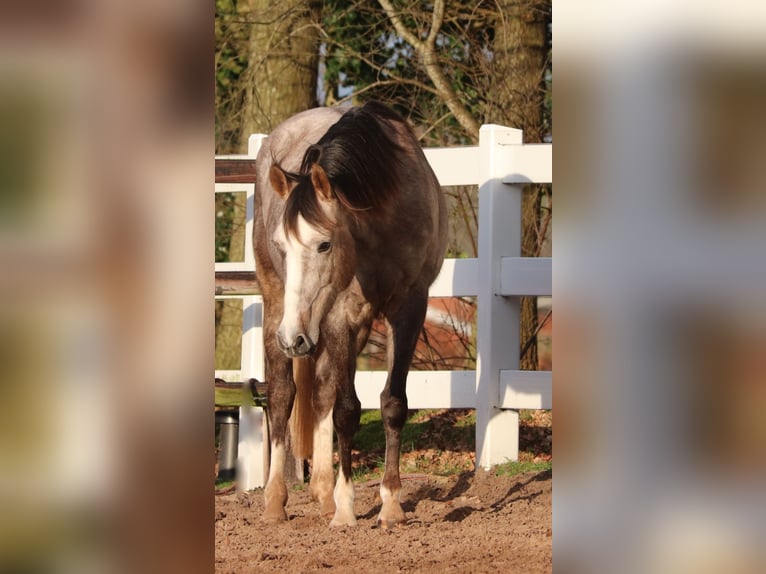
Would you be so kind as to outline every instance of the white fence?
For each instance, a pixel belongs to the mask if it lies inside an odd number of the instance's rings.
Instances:
[[[478,146],[425,149],[426,155],[442,186],[479,184],[479,257],[471,259],[446,259],[439,275],[429,291],[432,296],[477,296],[477,371],[410,371],[407,391],[409,408],[476,408],[476,462],[484,468],[518,458],[518,409],[552,409],[552,377],[549,371],[519,371],[519,297],[525,295],[542,296],[551,295],[551,258],[521,258],[521,189],[527,183],[551,183],[552,148],[550,144],[522,144],[522,131],[494,125],[483,125]],[[246,490],[264,485],[267,465],[265,444],[266,428],[263,411],[256,407],[240,408],[238,486]],[[216,371],[216,376],[228,380],[264,379],[261,318],[262,302],[259,296],[242,296],[244,310],[241,371]],[[251,238],[254,188],[253,184],[216,184],[216,192],[247,192],[247,238],[245,262],[216,264],[216,270],[253,270]],[[378,371],[358,371],[356,377],[357,393],[364,409],[379,409],[379,398],[387,373]],[[229,156],[254,159],[265,135],[252,135],[248,156]]]

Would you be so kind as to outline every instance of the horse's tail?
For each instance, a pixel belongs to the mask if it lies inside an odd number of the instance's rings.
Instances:
[[[313,440],[314,418],[313,404],[314,368],[313,361],[309,358],[293,358],[293,376],[296,387],[296,392],[290,422],[290,429],[294,457],[303,459],[311,457],[313,450]]]

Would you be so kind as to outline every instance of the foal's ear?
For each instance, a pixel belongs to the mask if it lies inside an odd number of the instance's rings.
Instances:
[[[326,201],[330,201],[333,199],[332,194],[332,188],[328,177],[325,171],[317,162],[311,165],[311,176],[312,184],[320,200]]]
[[[272,164],[269,171],[269,177],[271,185],[274,190],[280,197],[284,198],[288,195],[289,189],[287,178],[284,171],[279,166]]]

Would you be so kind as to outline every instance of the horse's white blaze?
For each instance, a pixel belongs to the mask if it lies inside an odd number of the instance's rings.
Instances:
[[[288,242],[286,253],[286,280],[284,298],[284,313],[279,329],[282,340],[289,346],[295,341],[297,336],[302,332],[300,322],[300,287],[303,281],[303,270],[300,253],[296,254],[293,245],[294,242]]]
[[[286,273],[284,299],[284,314],[278,331],[283,341],[288,345],[292,345],[299,334],[306,334],[309,326],[301,323],[301,291],[304,281],[304,259],[311,255],[308,251],[308,247],[321,239],[322,235],[317,229],[308,224],[302,216],[297,217],[297,228],[300,238],[285,234],[282,226],[278,227],[275,238],[284,248]]]
[[[340,468],[334,492],[334,498],[336,506],[336,511],[334,517],[331,522],[331,526],[357,525],[354,510],[355,493],[353,483],[351,479],[344,476],[342,468]]]

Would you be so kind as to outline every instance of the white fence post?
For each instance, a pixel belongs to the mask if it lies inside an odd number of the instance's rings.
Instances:
[[[239,408],[239,437],[237,467],[237,490],[248,490],[264,486],[268,468],[268,430],[264,409],[256,406],[244,405]],[[251,377],[264,381],[265,369],[262,322],[263,318],[263,305],[261,296],[243,296],[243,323],[241,368],[243,383]]]
[[[268,470],[269,459],[268,446],[268,425],[263,408],[244,405],[239,409],[239,438],[237,468],[237,489],[241,491],[264,486]],[[253,376],[262,382],[265,378],[265,367],[262,326],[263,305],[261,296],[243,296],[242,375],[243,383]],[[248,141],[248,157],[255,159],[263,141],[267,136],[263,134],[250,134]],[[248,197],[247,214],[249,229],[253,229],[254,205],[254,196]],[[252,232],[246,237],[247,247],[252,250]],[[251,268],[255,270],[254,259]]]
[[[518,458],[518,410],[500,410],[500,371],[519,369],[519,298],[501,297],[501,257],[508,256],[519,257],[521,253],[521,187],[504,184],[501,179],[508,174],[511,163],[509,145],[522,144],[522,131],[495,125],[483,125],[480,131],[479,244],[479,283],[477,307],[477,326],[476,465],[486,469],[493,465]]]

